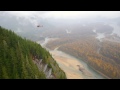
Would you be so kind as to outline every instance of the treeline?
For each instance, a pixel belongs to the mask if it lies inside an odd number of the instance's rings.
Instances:
[[[42,71],[40,72],[37,67],[32,61],[35,56],[39,59],[43,59],[43,62],[48,64],[48,67],[52,68],[52,73],[56,78],[60,79],[65,79],[66,77],[65,73],[61,70],[56,62],[52,57],[48,51],[47,51],[38,44],[35,42],[33,42],[24,38],[24,39],[17,35],[13,32],[4,28],[0,27],[0,78],[3,79],[38,79],[44,79],[46,78],[44,73]]]
[[[59,40],[53,43],[53,41],[50,46],[54,45],[53,46],[53,47],[58,46],[58,43],[61,47],[58,49],[65,52],[78,58],[81,58],[90,65],[97,70],[101,72],[105,75],[111,78],[120,78],[120,53],[119,48],[120,50],[120,44],[118,43],[114,43],[106,41],[100,43],[98,40],[91,36],[88,37],[80,38],[76,40],[76,39],[71,40],[71,43],[67,41],[67,38],[65,43],[65,39],[62,39]],[[63,42],[61,41],[63,40]],[[99,45],[100,44],[102,45]]]

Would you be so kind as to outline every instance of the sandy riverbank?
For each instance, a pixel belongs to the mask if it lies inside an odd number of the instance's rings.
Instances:
[[[62,69],[64,70],[68,79],[103,79],[103,77],[89,68],[86,63],[85,63],[82,61],[81,61],[74,57],[70,56],[70,55],[56,49],[51,51],[50,49],[50,53],[51,53],[53,57],[57,62],[61,68]],[[84,69],[84,71],[80,71],[78,65],[80,65],[80,67]]]
[[[66,73],[67,79],[101,79],[105,78],[103,77],[97,73],[93,70],[88,67],[86,63],[81,60],[78,59],[70,55],[58,50],[58,48],[54,49],[55,50],[50,50],[46,47],[45,46],[49,40],[48,39],[47,37],[46,41],[42,42],[42,44],[41,45],[47,49],[51,53],[53,57],[57,62],[62,70]],[[78,66],[76,65],[80,65],[80,68],[81,66],[84,70],[84,72],[80,71]]]
[[[82,74],[79,70],[77,66],[78,64],[81,65],[80,63],[72,58],[68,58],[70,57],[63,55],[59,56],[58,54],[60,54],[55,52],[57,51],[51,51],[51,53],[61,68],[62,69],[64,70],[68,79],[82,79],[83,78],[81,74]]]

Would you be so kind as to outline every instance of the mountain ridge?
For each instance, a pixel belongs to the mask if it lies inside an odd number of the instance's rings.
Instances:
[[[33,57],[35,57],[39,59],[43,59],[42,63],[48,64],[47,68],[48,67],[52,69],[51,74],[53,74],[56,78],[57,79],[66,79],[66,76],[63,70],[62,71],[56,62],[52,57],[48,51],[45,50],[47,49],[42,48],[42,46],[38,44],[37,43],[30,40],[27,40],[25,37],[24,39],[21,37],[17,35],[12,31],[4,28],[0,26],[0,59],[0,72],[1,70],[0,77],[2,79],[45,79],[47,78],[43,70],[40,71],[36,64],[34,64],[33,59]]]

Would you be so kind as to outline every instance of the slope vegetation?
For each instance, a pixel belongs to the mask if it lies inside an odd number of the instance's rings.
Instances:
[[[4,28],[0,27],[0,79],[45,79],[46,77],[45,73],[41,69],[41,72],[38,67],[34,62],[34,58],[36,58],[38,60],[43,60],[42,63],[47,64],[49,69],[50,67],[52,70],[52,75],[57,79],[65,79],[66,77],[65,73],[61,70],[56,62],[52,57],[48,51],[47,51],[38,44],[35,42],[33,42],[24,38],[24,39],[17,35],[13,32]]]

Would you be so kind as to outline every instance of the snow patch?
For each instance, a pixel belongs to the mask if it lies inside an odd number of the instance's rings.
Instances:
[[[67,29],[66,28],[66,33],[69,34],[71,33],[71,31]]]
[[[120,26],[119,26],[116,24],[110,24],[110,27],[111,25],[114,29],[111,35],[116,34],[120,37]]]
[[[103,33],[97,33],[95,28],[93,31],[93,32],[97,34],[97,35],[96,39],[98,39],[101,43],[102,41],[102,39],[105,38],[105,34]]]

